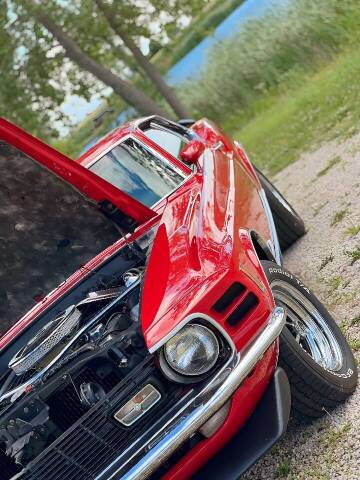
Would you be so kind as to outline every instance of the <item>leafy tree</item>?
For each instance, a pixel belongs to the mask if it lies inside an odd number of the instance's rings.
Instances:
[[[54,18],[61,19],[61,15],[55,15],[57,12],[62,13],[62,7],[55,2],[49,1],[46,9],[33,0],[23,0],[16,4],[22,7],[28,15],[46,29],[59,44],[65,52],[65,56],[84,71],[90,73],[104,84],[110,87],[141,114],[155,114],[165,115],[164,110],[148,96],[125,79],[115,73],[108,67],[96,60],[91,54],[84,50],[81,46],[66,30],[66,23],[62,25],[59,20],[55,21]],[[92,46],[92,39],[88,37],[90,51]],[[68,16],[65,16],[65,22]]]
[[[153,0],[149,3],[132,0],[119,0],[101,3],[101,7],[110,8],[115,20],[111,25],[104,11],[100,11],[95,0],[76,0],[69,2],[50,0],[43,2],[32,0],[0,0],[1,26],[0,62],[2,77],[0,92],[3,108],[11,105],[12,114],[7,116],[32,131],[44,137],[46,125],[54,125],[57,120],[69,121],[59,107],[67,95],[76,94],[87,99],[94,93],[104,92],[104,86],[109,86],[128,103],[134,106],[142,114],[156,113],[166,115],[166,111],[143,92],[152,89],[136,88],[133,81],[134,72],[140,73],[147,83],[149,77],[179,116],[189,115],[171,90],[138,46],[142,38],[149,39],[151,51],[155,50],[168,34],[173,34],[179,28],[177,15],[189,15],[200,8],[205,0]],[[119,23],[126,24],[121,38],[119,34]],[[157,31],[152,31],[151,25],[157,25]],[[22,117],[17,116],[17,112],[22,113]],[[123,41],[126,36],[127,44]]]
[[[31,58],[25,58],[22,49],[18,47],[17,36],[11,33],[15,24],[9,20],[7,13],[0,2],[0,71],[1,75],[0,90],[0,115],[29,130],[43,138],[48,138],[56,135],[56,131],[49,126],[58,119],[55,113],[49,113],[53,104],[61,104],[63,97],[51,84],[50,79],[44,75],[37,73],[36,77],[31,78],[27,73],[29,69],[34,71],[34,66],[31,62]]]
[[[114,3],[110,6],[101,0],[94,0],[100,10],[103,14],[112,29],[119,37],[125,46],[131,53],[143,72],[147,75],[160,93],[165,99],[179,117],[189,117],[190,115],[187,109],[177,97],[174,91],[166,83],[161,74],[145,55],[141,51],[133,37],[137,32],[136,17],[133,10],[130,12],[128,7],[130,2],[123,1]]]

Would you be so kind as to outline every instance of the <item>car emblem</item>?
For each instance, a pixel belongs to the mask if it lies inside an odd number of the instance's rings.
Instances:
[[[126,403],[114,414],[114,418],[120,423],[125,426],[130,426],[140,419],[143,415],[147,412],[161,399],[161,395],[159,391],[151,384],[147,384],[135,395]]]

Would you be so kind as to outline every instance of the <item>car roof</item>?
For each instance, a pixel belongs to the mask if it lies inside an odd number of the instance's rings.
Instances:
[[[80,156],[76,161],[86,166],[94,160],[98,158],[101,154],[109,149],[127,135],[137,130],[142,130],[152,125],[153,121],[165,128],[171,126],[176,129],[185,131],[187,129],[173,121],[167,119],[156,115],[138,118],[127,122],[123,125],[115,128],[99,140],[87,151]]]

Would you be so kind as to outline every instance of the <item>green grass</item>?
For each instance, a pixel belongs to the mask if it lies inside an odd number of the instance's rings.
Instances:
[[[345,234],[351,237],[356,236],[360,231],[360,224],[357,224],[350,227],[349,227],[345,230]]]
[[[360,349],[360,340],[356,339],[353,339],[348,337],[347,340],[351,348],[354,352],[358,352]]]
[[[348,212],[348,208],[343,208],[345,209],[338,210],[333,216],[330,224],[331,226],[335,226],[339,223],[344,219]]]
[[[262,19],[250,21],[232,37],[217,44],[210,55],[207,66],[203,69],[200,81],[193,81],[183,87],[180,93],[198,115],[204,115],[218,122],[244,145],[253,160],[271,174],[280,170],[298,158],[300,153],[326,140],[349,136],[358,130],[360,125],[360,90],[357,85],[360,74],[360,28],[360,11],[357,0],[297,0],[292,2],[290,10],[274,10]],[[324,175],[340,161],[336,158],[319,175]]]
[[[287,477],[291,470],[290,465],[291,464],[287,461],[284,461],[278,465],[277,469],[275,472],[275,478],[282,478]]]
[[[342,282],[342,278],[339,276],[336,276],[332,277],[323,279],[323,283],[327,286],[329,287],[331,293],[332,292],[340,287],[340,286]]]
[[[178,93],[192,110],[194,117],[206,116],[215,121],[242,143],[255,163],[270,174],[274,174],[299,158],[300,154],[326,141],[351,136],[360,129],[360,90],[358,86],[360,75],[360,9],[357,0],[293,0],[290,10],[271,11],[264,19],[250,21],[230,38],[219,43],[213,48],[200,80],[194,80],[181,87]],[[242,0],[227,0],[223,2],[218,1],[194,21],[189,29],[182,33],[181,41],[175,42],[166,54],[166,48],[154,58],[154,62],[164,70],[161,55],[165,56],[167,61],[174,62],[214,28]],[[61,148],[77,153],[95,132],[86,124],[69,139],[70,147],[64,141]],[[336,157],[317,174],[321,177],[341,161]],[[145,82],[142,88],[161,101],[150,85]]]
[[[334,446],[345,436],[347,435],[351,428],[351,423],[347,422],[338,428],[331,428],[326,432],[325,436],[322,440],[322,444],[323,443],[325,447]]]
[[[359,315],[355,316],[355,317],[351,319],[350,324],[351,326],[355,326],[360,325],[360,315]]]
[[[296,88],[291,88],[284,94],[271,96],[268,100],[270,106],[262,111],[243,128],[233,131],[233,136],[240,140],[258,165],[273,174],[293,162],[303,152],[319,144],[323,141],[347,137],[359,130],[360,124],[360,90],[357,84],[357,80],[360,76],[360,51],[355,50],[340,55],[337,59],[317,73],[310,76],[303,75],[303,86]]]
[[[346,251],[345,253],[351,260],[351,265],[352,265],[359,260],[360,260],[360,245],[359,245],[350,251]]]
[[[321,177],[327,174],[329,170],[330,170],[335,166],[341,162],[341,158],[340,156],[336,156],[331,159],[330,159],[325,167],[317,173],[317,177]]]

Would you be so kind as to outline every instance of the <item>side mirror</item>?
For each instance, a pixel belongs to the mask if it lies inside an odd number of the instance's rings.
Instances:
[[[183,161],[189,165],[196,164],[199,158],[203,153],[205,149],[205,144],[198,140],[191,140],[180,153],[180,156]]]

